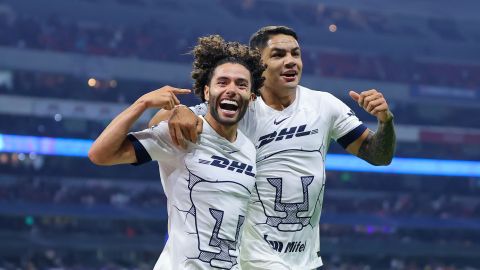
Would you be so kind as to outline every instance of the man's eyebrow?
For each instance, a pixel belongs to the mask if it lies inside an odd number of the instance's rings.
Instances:
[[[231,80],[232,78],[227,76],[220,76],[216,78],[218,79],[216,80]],[[233,80],[236,81],[244,81],[248,82],[248,79],[244,78],[233,78]]]
[[[248,84],[249,80],[245,78],[238,78],[234,81],[239,82],[247,82]]]
[[[288,50],[284,48],[274,47],[270,50],[273,52],[284,52]],[[298,45],[297,47],[291,48],[290,51],[293,51],[300,50],[300,48]]]
[[[273,47],[271,51],[274,52],[282,52],[286,51],[286,49],[275,47]]]

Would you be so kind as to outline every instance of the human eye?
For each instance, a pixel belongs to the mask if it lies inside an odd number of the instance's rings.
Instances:
[[[238,87],[243,90],[248,88],[249,84],[247,83],[249,82],[243,81],[238,83]]]
[[[284,53],[283,53],[280,51],[273,51],[271,55],[272,58],[279,58],[283,57]]]

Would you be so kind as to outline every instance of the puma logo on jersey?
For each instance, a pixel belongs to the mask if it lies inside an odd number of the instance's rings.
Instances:
[[[279,132],[275,131],[269,134],[261,136],[259,139],[259,144],[256,148],[260,148],[265,145],[274,141],[280,141],[286,139],[290,139],[294,137],[300,137],[318,133],[318,129],[313,130],[309,131],[305,131],[307,125],[305,123],[304,125],[291,127],[289,128],[284,128]]]
[[[199,159],[199,163],[204,164],[209,164],[209,165],[221,168],[226,168],[227,170],[234,171],[238,173],[243,173],[248,176],[255,177],[255,173],[253,171],[253,166],[241,162],[233,161],[230,160],[226,158],[214,155],[211,156],[212,160]]]

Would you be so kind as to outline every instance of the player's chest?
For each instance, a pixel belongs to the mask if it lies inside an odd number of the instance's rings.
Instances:
[[[246,189],[250,191],[253,187],[255,183],[256,167],[254,160],[238,157],[234,153],[227,155],[218,152],[198,150],[186,156],[185,165],[190,178],[198,178],[198,181],[205,181],[214,183],[219,182],[231,182],[242,186]]]
[[[317,114],[307,110],[297,110],[299,111],[270,114],[265,114],[258,118],[257,127],[255,131],[254,142],[257,151],[262,152],[268,151],[274,149],[288,149],[294,147],[300,147],[315,148],[322,144],[328,142],[330,128],[331,124],[327,116]]]

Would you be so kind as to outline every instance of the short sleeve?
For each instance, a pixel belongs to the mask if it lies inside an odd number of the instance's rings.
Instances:
[[[258,99],[250,102],[249,107],[248,107],[244,116],[239,122],[238,129],[240,129],[253,143],[255,138],[255,133],[257,130],[257,119],[259,119],[256,115],[258,103]]]
[[[137,164],[142,164],[151,160],[164,161],[174,159],[180,155],[183,155],[183,151],[174,145],[170,137],[168,130],[168,124],[165,122],[161,122],[160,124],[142,131],[128,133],[128,139],[131,141],[134,148],[137,160]]]
[[[197,105],[189,107],[189,109],[197,115],[204,116],[207,114],[208,110],[208,104],[205,102],[204,102]]]
[[[332,138],[345,148],[350,144],[360,137],[367,128],[358,118],[355,114],[353,110],[340,100],[332,95],[330,95],[331,99],[331,108],[333,120],[333,125],[331,135]]]

